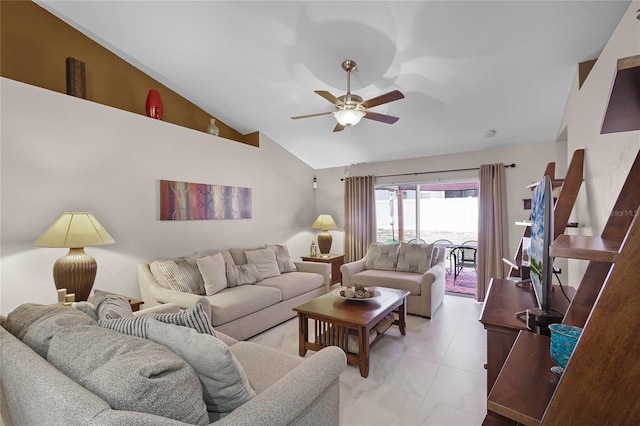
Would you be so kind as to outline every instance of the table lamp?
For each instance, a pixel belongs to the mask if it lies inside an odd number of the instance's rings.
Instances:
[[[332,237],[328,230],[329,229],[337,229],[337,225],[331,216],[327,214],[321,214],[317,219],[312,225],[312,228],[318,229],[322,229],[322,232],[318,236],[318,246],[319,250],[322,255],[329,255],[332,243]]]
[[[68,254],[62,257],[55,262],[53,270],[54,282],[57,289],[67,288],[67,293],[75,293],[75,301],[86,301],[93,286],[97,270],[96,260],[85,252],[83,248],[89,246],[111,244],[115,242],[113,239],[92,214],[84,212],[64,212],[33,244],[38,247],[69,248]]]

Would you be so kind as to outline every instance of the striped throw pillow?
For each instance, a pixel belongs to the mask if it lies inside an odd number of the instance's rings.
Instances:
[[[188,256],[167,260],[156,260],[151,263],[150,269],[157,282],[163,287],[176,291],[201,295],[205,295],[204,282],[202,276],[198,268],[196,261],[197,256]]]
[[[112,319],[132,317],[133,313],[128,298],[96,289],[94,291],[94,306],[98,319]]]
[[[208,334],[215,336],[215,332],[208,316],[205,312],[201,304],[198,303],[192,307],[178,313],[167,314],[163,313],[157,313],[126,318],[110,319],[101,319],[98,324],[105,328],[117,331],[126,334],[144,338],[148,338],[148,318],[152,318],[165,323],[188,327],[194,329],[199,333]]]

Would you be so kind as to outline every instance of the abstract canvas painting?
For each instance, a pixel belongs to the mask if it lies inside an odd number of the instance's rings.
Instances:
[[[234,219],[246,219],[251,218],[251,188],[174,181],[160,180],[160,220],[211,220]]]

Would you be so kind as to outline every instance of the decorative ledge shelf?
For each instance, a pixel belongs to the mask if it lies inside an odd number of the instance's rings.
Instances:
[[[619,242],[604,239],[600,237],[590,236],[578,236],[562,234],[551,244],[550,249],[551,256],[563,258],[569,258],[611,263],[615,262],[620,246]]]

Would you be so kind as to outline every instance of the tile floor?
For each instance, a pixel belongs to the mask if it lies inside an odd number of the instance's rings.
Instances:
[[[486,332],[478,320],[483,306],[472,298],[446,295],[444,303],[432,320],[408,314],[408,324],[406,336],[402,336],[396,326],[389,329],[371,351],[369,378],[362,378],[356,366],[348,365],[341,377],[341,424],[345,426],[408,425],[480,425],[486,413],[486,372],[483,367],[486,360]],[[295,318],[254,337],[249,340],[298,355],[297,320]],[[311,356],[315,352],[309,351],[306,356]]]

